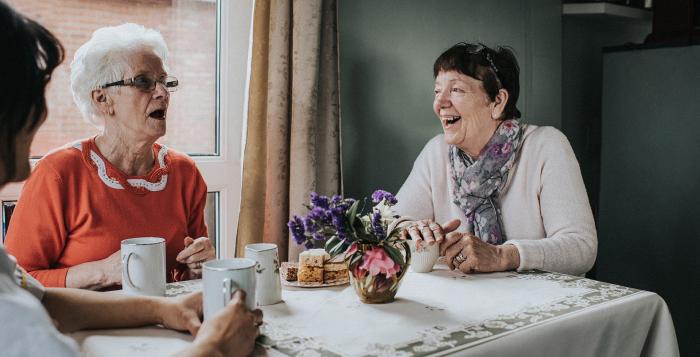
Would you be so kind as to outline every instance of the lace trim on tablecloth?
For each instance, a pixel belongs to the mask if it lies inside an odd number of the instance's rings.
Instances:
[[[541,323],[551,319],[596,305],[625,297],[639,292],[639,290],[617,285],[564,274],[538,271],[508,274],[507,278],[531,280],[542,280],[556,282],[565,288],[590,288],[590,292],[581,295],[571,296],[541,305],[528,307],[512,314],[506,314],[475,324],[466,324],[457,328],[449,328],[437,325],[419,332],[414,338],[404,344],[392,345],[374,343],[366,346],[363,356],[390,357],[422,357],[437,354],[441,355],[458,351],[504,336],[518,329]],[[264,347],[293,357],[341,356],[332,349],[309,337],[298,337],[293,334],[293,327],[283,324],[273,324],[266,322],[261,328],[262,337],[257,342]],[[202,280],[193,280],[167,284],[166,296],[175,296],[198,290]],[[440,309],[430,306],[425,306],[429,309]]]

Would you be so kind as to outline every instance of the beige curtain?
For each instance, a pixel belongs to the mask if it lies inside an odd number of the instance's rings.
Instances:
[[[244,155],[242,199],[237,238],[237,255],[242,257],[245,244],[260,242],[277,243],[281,260],[296,261],[302,248],[291,241],[286,224],[292,214],[303,214],[306,210],[302,204],[308,202],[309,191],[316,191],[326,195],[339,193],[341,188],[338,81],[337,13],[336,0],[256,0],[254,16],[252,68],[250,88],[247,139]]]

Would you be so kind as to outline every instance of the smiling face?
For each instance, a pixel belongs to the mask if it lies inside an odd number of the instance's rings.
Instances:
[[[493,120],[494,104],[489,98],[481,81],[455,71],[440,71],[435,80],[434,98],[433,109],[441,122],[445,135],[446,142],[450,145],[454,145],[471,154],[467,148],[474,143],[482,141],[485,136],[487,141],[493,133],[498,124],[498,120]]]
[[[152,91],[142,90],[135,86],[122,86],[115,88],[109,96],[111,103],[107,109],[107,114],[113,118],[106,118],[106,125],[116,125],[119,132],[133,139],[153,141],[153,142],[164,135],[166,131],[166,121],[169,102],[169,93],[161,83],[157,83]],[[131,69],[125,73],[123,78],[126,79],[143,76],[159,80],[167,76],[160,58],[151,52],[138,52],[131,56],[129,62]]]

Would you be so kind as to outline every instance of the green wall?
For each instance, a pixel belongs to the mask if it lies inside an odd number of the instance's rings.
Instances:
[[[508,0],[443,0],[439,1],[417,0],[339,0],[340,77],[342,132],[342,161],[345,194],[354,197],[366,195],[378,187],[396,192],[407,176],[418,153],[430,138],[442,130],[432,111],[432,63],[441,52],[460,41],[480,41],[490,45],[509,45],[514,49],[521,67],[521,94],[519,105],[525,122],[541,125],[550,125],[561,128],[561,2],[557,0],[522,1]]]
[[[651,20],[625,20],[612,17],[604,18],[593,16],[563,16],[562,27],[562,111],[561,128],[571,143],[580,165],[583,177],[589,196],[589,200],[597,217],[598,207],[598,196],[600,177],[601,115],[601,103],[603,47],[617,46],[627,43],[642,43],[651,30]]]
[[[598,262],[596,279],[656,292],[666,301],[672,315],[682,356],[700,356],[700,310],[697,305],[700,300],[700,221],[697,216],[700,211],[700,141],[697,136],[700,131],[700,102],[698,92],[700,80],[700,44],[696,46],[657,48],[611,52],[603,55],[603,79],[600,200]]]

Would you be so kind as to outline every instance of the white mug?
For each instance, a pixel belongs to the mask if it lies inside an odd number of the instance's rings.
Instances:
[[[276,244],[268,243],[258,243],[254,244],[249,244],[245,246],[245,257],[257,261],[256,272],[257,276],[256,289],[257,306],[262,306],[275,304],[281,302],[281,287],[279,269],[278,249]]]
[[[432,245],[427,245],[424,241],[419,252],[415,245],[415,241],[411,240],[409,242],[411,250],[412,258],[410,267],[412,271],[419,273],[426,273],[431,271],[439,256],[439,244],[435,243]]]
[[[132,295],[161,296],[165,296],[166,284],[166,262],[165,239],[157,237],[144,237],[122,240],[121,245],[122,273],[122,285],[125,292]]]
[[[234,292],[239,289],[246,292],[246,307],[250,310],[255,309],[256,295],[256,274],[255,269],[256,265],[256,261],[246,258],[234,258],[232,259],[211,260],[203,264],[203,288],[204,310],[204,320],[208,319],[226,306],[229,302]]]

